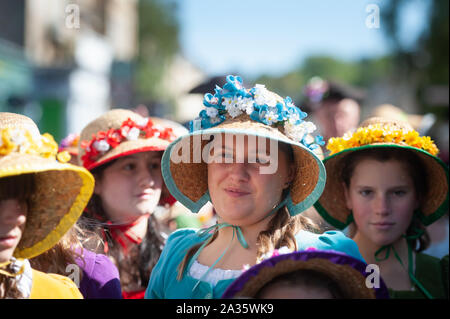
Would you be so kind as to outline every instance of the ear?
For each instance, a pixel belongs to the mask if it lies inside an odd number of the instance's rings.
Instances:
[[[347,208],[352,211],[353,207],[350,196],[349,191],[346,184],[343,181],[341,184],[344,191],[345,200]]]

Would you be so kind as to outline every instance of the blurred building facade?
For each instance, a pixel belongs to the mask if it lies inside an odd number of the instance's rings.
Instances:
[[[79,132],[88,122],[110,108],[131,106],[133,99],[133,87],[132,83],[133,63],[137,53],[137,0],[20,0],[0,2],[0,19],[7,28],[0,29],[0,110],[22,113],[31,117],[38,123],[41,130],[52,133],[58,141],[69,132]]]

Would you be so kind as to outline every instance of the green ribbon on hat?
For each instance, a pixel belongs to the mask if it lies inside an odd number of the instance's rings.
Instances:
[[[428,291],[417,279],[414,275],[413,264],[413,257],[411,243],[410,245],[409,240],[416,239],[420,237],[424,234],[424,230],[418,229],[414,229],[417,234],[409,236],[403,235],[401,236],[406,239],[408,248],[408,273],[409,277],[414,284],[423,292],[428,299],[435,299]],[[396,251],[393,244],[388,244],[390,245],[385,245],[375,252],[375,260],[379,262],[389,259],[391,248],[395,257],[399,262],[402,267],[406,270],[402,261],[400,257]],[[384,258],[378,258],[378,254],[386,250]]]
[[[240,226],[236,226],[228,223],[218,223],[214,225],[204,229],[199,230],[197,233],[200,237],[212,231],[217,231],[223,228],[228,227],[233,227],[233,233],[232,238],[226,249],[222,253],[219,257],[208,269],[201,277],[194,286],[192,290],[193,291],[197,288],[201,281],[203,281],[209,273],[222,258],[226,253],[230,247],[236,235],[239,242],[243,248],[248,249],[248,244],[241,230]],[[208,243],[208,240],[205,241],[200,247],[191,259],[188,265],[187,269],[189,270],[193,263],[198,257],[201,252]],[[284,205],[286,205],[288,199],[287,195],[276,207],[272,209],[270,213],[266,215],[265,219],[266,218],[272,215],[280,209]]]

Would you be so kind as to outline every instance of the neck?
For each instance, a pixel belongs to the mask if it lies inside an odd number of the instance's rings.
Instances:
[[[113,222],[110,228],[113,229],[120,231],[118,232],[126,233],[138,241],[143,239],[146,235],[148,223],[149,215],[147,214],[138,217],[131,221],[123,222],[125,221],[119,222]]]
[[[386,260],[377,261],[375,258],[375,253],[384,246],[376,243],[375,243],[369,239],[359,232],[357,232],[353,239],[357,244],[362,255],[367,263],[368,264],[376,264],[381,265],[394,264],[392,263],[398,264],[398,260],[396,258],[392,248],[391,249],[389,256]],[[408,260],[408,248],[407,241],[402,237],[401,237],[391,244],[395,250],[405,266],[407,266]],[[384,259],[386,251],[382,251],[377,255],[379,259]]]
[[[248,245],[248,250],[257,250],[257,239],[260,233],[261,232],[267,229],[267,226],[273,216],[269,216],[256,223],[251,225],[239,226],[242,232],[244,238]],[[230,243],[233,237],[233,230],[234,232],[234,238],[231,246],[235,246],[237,245],[242,246],[237,237],[237,231],[232,227],[225,227],[221,229],[220,228],[217,240],[226,243]],[[217,218],[219,223],[225,223],[221,218]]]

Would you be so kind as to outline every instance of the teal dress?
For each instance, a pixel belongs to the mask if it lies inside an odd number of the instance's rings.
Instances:
[[[195,245],[203,242],[212,234],[207,234],[201,235],[197,234],[197,229],[181,229],[172,233],[169,237],[158,262],[153,269],[145,295],[145,299],[205,299],[220,298],[228,286],[232,283],[234,279],[228,279],[219,281],[215,286],[207,282],[201,281],[190,276],[187,270],[182,279],[177,281],[178,267],[188,250]],[[321,250],[333,250],[345,253],[353,257],[364,261],[355,242],[339,231],[329,231],[322,234],[316,234],[305,231],[301,231],[296,235],[298,250],[304,250],[311,247]]]

